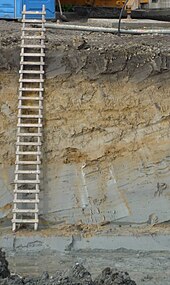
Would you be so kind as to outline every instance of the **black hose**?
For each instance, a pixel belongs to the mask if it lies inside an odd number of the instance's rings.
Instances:
[[[124,11],[125,7],[127,4],[129,0],[126,0],[120,12],[119,16],[118,29],[118,35],[119,37],[121,33],[120,29],[122,16]]]

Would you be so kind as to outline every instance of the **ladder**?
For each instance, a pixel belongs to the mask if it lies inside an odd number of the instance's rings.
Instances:
[[[44,4],[42,7],[42,11],[26,11],[26,5],[24,5],[22,15],[21,55],[20,68],[19,87],[18,110],[17,136],[14,188],[13,213],[12,226],[12,230],[16,232],[17,225],[30,224],[34,224],[34,230],[37,230],[39,221],[38,217],[39,207],[40,178],[41,164],[42,125],[43,113],[43,93],[44,89],[43,85],[44,81],[45,39],[45,18],[46,12]],[[41,24],[36,27],[32,24]]]

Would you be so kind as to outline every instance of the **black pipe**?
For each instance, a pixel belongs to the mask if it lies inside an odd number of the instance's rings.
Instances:
[[[129,0],[126,0],[120,12],[119,16],[118,29],[118,35],[119,37],[121,33],[120,29],[122,16],[124,11],[125,7],[127,4]]]

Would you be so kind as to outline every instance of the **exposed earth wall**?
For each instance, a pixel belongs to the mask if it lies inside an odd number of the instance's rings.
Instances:
[[[170,147],[169,143],[170,129],[170,44],[168,36],[123,36],[119,38],[110,34],[77,33],[47,31],[46,74],[44,102],[43,157],[43,175],[40,199],[40,215],[42,223],[46,221],[56,224],[57,222],[95,224],[107,221],[112,221],[120,223],[153,224],[168,221],[170,217],[170,180],[169,176],[170,164]],[[2,221],[11,218],[15,156],[16,127],[17,122],[18,71],[19,67],[20,39],[19,24],[16,23],[13,28],[9,29],[5,32],[1,31],[0,48],[0,190],[0,217]]]

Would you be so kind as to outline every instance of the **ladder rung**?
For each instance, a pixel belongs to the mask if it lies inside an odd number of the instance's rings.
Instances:
[[[12,202],[14,203],[32,203],[30,204],[34,203],[32,204],[36,203],[34,204],[39,203],[39,199],[17,199]]]
[[[45,45],[34,45],[36,44],[32,45],[26,44],[21,44],[21,48],[36,48],[41,49],[39,48],[43,49],[42,48],[44,49],[45,47]]]
[[[42,127],[42,124],[24,124],[20,123],[22,124],[17,124],[17,127],[36,127],[34,128],[38,127]]]
[[[13,201],[13,202],[17,204],[18,203],[30,203],[33,204],[31,203],[35,204],[39,203],[39,199],[17,199]]]
[[[40,11],[42,12],[38,11],[23,11],[22,14],[25,15],[46,15],[46,12]]]
[[[38,209],[13,209],[13,213],[38,213],[39,212]]]
[[[41,161],[16,161],[15,164],[18,165],[40,165],[41,163]]]
[[[18,99],[21,100],[43,100],[43,98],[41,97],[32,97],[34,96],[30,97],[26,97],[22,96],[20,97],[19,95]]]
[[[14,183],[17,184],[40,184],[40,181],[38,180],[14,180]]]
[[[41,146],[42,143],[40,142],[17,142],[16,145],[19,146]]]
[[[35,106],[25,106],[21,105],[23,106],[18,106],[18,109],[43,109],[43,107]]]
[[[19,133],[21,132],[17,133],[17,136],[20,137],[31,137],[29,136],[34,137],[41,137],[42,135],[42,133]]]
[[[19,88],[19,91],[41,91],[41,92],[45,90],[42,88]]]
[[[19,73],[22,74],[44,74],[44,71],[36,70],[20,70]]]
[[[42,79],[36,78],[38,79],[19,79],[19,82],[28,83],[41,83],[45,81]]]
[[[23,194],[21,193],[26,194],[36,194],[40,193],[40,190],[35,190],[31,189],[33,190],[28,189],[30,190],[26,189],[21,190],[17,189],[18,190],[14,190],[14,193]]]
[[[20,114],[22,115],[18,115],[18,118],[30,118],[34,119],[43,118],[43,116],[41,115],[26,115]]]
[[[27,36],[23,35],[25,36],[21,36],[21,39],[34,39],[45,40],[45,36],[40,35],[42,36]]]
[[[37,223],[40,221],[37,219],[12,219],[12,223],[21,223],[19,224],[26,223],[30,223],[35,224],[33,223]]]
[[[45,53],[21,53],[20,56],[23,57],[30,57],[28,56],[33,57],[44,57],[45,55]]]
[[[41,28],[34,27],[36,28],[32,27],[26,27],[22,28],[22,31],[36,31],[45,32],[46,30],[47,29],[40,27]]]
[[[37,19],[22,19],[22,22],[25,23],[45,23],[46,21],[47,20]]]
[[[44,65],[45,65],[45,63],[41,61],[42,62],[36,62],[32,61],[34,62],[30,61],[21,61],[20,64],[23,65],[41,65],[39,66]]]
[[[15,173],[18,174],[40,174],[40,170],[16,170]]]
[[[41,152],[35,151],[18,151],[17,150],[16,155],[37,155],[37,156],[41,155]]]

